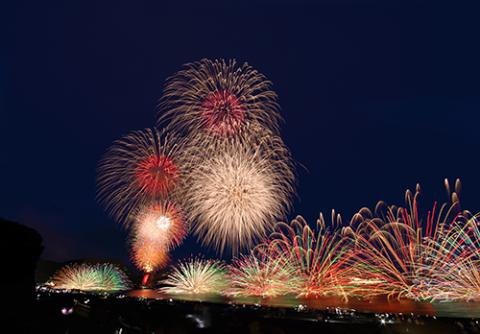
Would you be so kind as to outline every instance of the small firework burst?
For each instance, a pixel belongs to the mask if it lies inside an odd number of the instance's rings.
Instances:
[[[99,163],[97,183],[97,197],[114,219],[127,222],[133,209],[140,207],[156,199],[165,197],[174,191],[186,166],[182,160],[183,155],[181,154],[184,142],[170,135],[165,136],[165,140],[156,129],[146,129],[142,131],[135,131],[123,138],[115,142]]]
[[[367,209],[361,209],[354,219],[356,227],[346,229],[344,233],[351,235],[355,244],[355,250],[357,275],[352,282],[358,284],[366,295],[385,294],[391,297],[415,299],[431,299],[431,286],[439,283],[440,273],[453,266],[455,262],[462,257],[462,243],[454,227],[464,225],[464,218],[459,209],[458,196],[452,193],[452,204],[443,204],[438,212],[435,204],[423,223],[418,212],[418,198],[420,194],[420,189],[418,185],[414,196],[410,191],[406,192],[406,208],[392,206],[388,207],[382,202],[376,205],[375,216]]]
[[[303,217],[297,216],[290,224],[278,223],[275,227],[275,231],[267,241],[257,247],[257,251],[263,252],[269,257],[274,258],[281,257],[286,259],[291,267],[297,268],[297,274],[303,277],[303,285],[299,291],[300,296],[340,295],[346,298],[351,278],[351,266],[353,255],[349,250],[349,244],[346,238],[341,237],[340,230],[336,229],[342,226],[341,217],[332,210],[332,224],[326,225],[322,213],[317,221],[317,231],[312,230]]]
[[[293,192],[294,172],[290,157],[285,147],[279,138],[266,133],[261,142],[248,143],[240,141],[234,141],[218,150],[209,150],[196,155],[200,157],[186,178],[188,186],[182,187],[185,191],[182,196],[185,210],[189,215],[188,220],[194,222],[194,231],[204,245],[213,246],[222,253],[228,245],[234,254],[240,249],[251,246],[255,240],[264,236],[276,220],[282,218],[289,207]]]
[[[180,244],[186,235],[186,226],[183,214],[174,203],[167,201],[158,201],[144,206],[137,210],[134,216],[133,234],[135,239],[150,243],[155,243],[167,250]]]
[[[235,60],[213,60],[203,59],[197,62],[186,64],[184,69],[180,71],[170,78],[166,85],[161,105],[164,112],[159,118],[159,123],[169,119],[172,129],[195,136],[202,133],[211,134],[218,137],[228,137],[240,133],[246,124],[256,124],[274,131],[278,130],[278,115],[277,95],[270,89],[271,83],[260,73],[246,63],[239,66]]]
[[[228,276],[232,287],[228,290],[228,294],[235,296],[249,296],[272,297],[289,294],[298,294],[303,284],[303,278],[297,274],[297,268],[291,266],[288,260],[280,256],[275,258],[266,256],[262,253],[253,253],[248,256],[243,256],[235,261],[230,268]]]
[[[165,267],[169,260],[168,250],[161,244],[154,242],[146,240],[138,239],[133,239],[131,243],[131,256],[132,260],[136,267],[145,273],[149,274],[160,268]]]
[[[56,272],[46,285],[48,285],[55,289],[77,290],[88,291],[119,291],[128,289],[131,285],[131,284],[126,274],[116,266],[112,264],[75,264],[65,266]]]
[[[173,270],[166,279],[160,282],[169,286],[160,289],[162,291],[170,293],[193,294],[221,293],[227,288],[226,271],[224,266],[221,262],[212,260],[206,260],[195,258],[194,259],[181,263],[173,269]]]

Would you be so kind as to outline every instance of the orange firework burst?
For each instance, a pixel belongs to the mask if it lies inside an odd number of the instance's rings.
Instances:
[[[155,129],[148,129],[141,131],[135,131],[123,138],[116,141],[99,163],[97,184],[98,183],[97,195],[100,202],[105,205],[110,214],[117,220],[126,222],[131,215],[132,210],[159,198],[172,195],[185,168],[186,164],[181,153],[185,143],[177,138],[167,134],[164,140],[159,132]]]
[[[220,137],[228,137],[240,133],[247,124],[256,124],[274,131],[278,130],[278,115],[277,95],[270,89],[271,83],[260,73],[246,63],[239,66],[235,60],[213,60],[203,59],[197,62],[186,64],[184,69],[175,74],[167,83],[161,105],[163,113],[159,118],[159,123],[170,119],[170,124],[175,130],[192,135],[203,133],[211,134]]]
[[[132,259],[134,263],[139,269],[148,274],[149,274],[160,268],[164,267],[169,261],[168,250],[164,248],[161,244],[149,241],[144,241],[140,239],[135,239],[132,243]]]

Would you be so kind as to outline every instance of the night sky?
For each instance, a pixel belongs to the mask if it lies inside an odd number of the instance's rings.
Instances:
[[[43,235],[46,248],[42,257],[59,261],[94,257],[127,261],[126,231],[106,216],[95,200],[95,173],[97,161],[113,141],[133,130],[153,126],[156,107],[165,79],[181,68],[181,64],[203,58],[235,58],[240,62],[246,61],[273,81],[282,109],[282,135],[298,164],[298,197],[289,218],[301,213],[313,224],[320,211],[329,213],[333,207],[347,218],[362,206],[372,207],[379,199],[402,204],[405,190],[420,181],[424,190],[424,209],[436,199],[444,201],[443,179],[460,177],[463,183],[462,206],[474,212],[480,211],[479,195],[480,181],[478,125],[480,121],[480,65],[478,8],[450,7],[424,1],[220,1],[216,2],[154,1],[118,1],[12,1],[2,22],[5,38],[0,49],[0,181],[0,216],[32,226]],[[199,251],[211,257],[213,253],[198,246],[194,238],[190,238],[173,253],[177,259]]]

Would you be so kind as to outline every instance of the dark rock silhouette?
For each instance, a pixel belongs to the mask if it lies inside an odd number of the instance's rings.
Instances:
[[[42,238],[38,232],[33,229],[5,219],[0,218],[1,233],[0,248],[1,252],[3,272],[1,276],[2,285],[2,289],[6,297],[4,305],[9,305],[2,311],[4,318],[8,318],[10,324],[17,328],[17,332],[27,332],[35,315],[35,302],[36,298],[35,289],[35,271],[37,262],[43,249]]]

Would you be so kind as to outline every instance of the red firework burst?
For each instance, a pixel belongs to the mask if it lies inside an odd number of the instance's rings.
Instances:
[[[163,195],[167,195],[171,189],[173,189],[177,182],[178,176],[178,169],[173,160],[164,155],[152,155],[139,162],[136,171],[136,176],[139,187],[143,189],[147,192],[153,195],[159,194]]]
[[[205,122],[207,129],[215,134],[223,136],[228,136],[238,132],[244,121],[245,117],[245,108],[235,95],[225,90],[221,91],[216,91],[209,94],[202,103],[202,110],[201,115]]]

